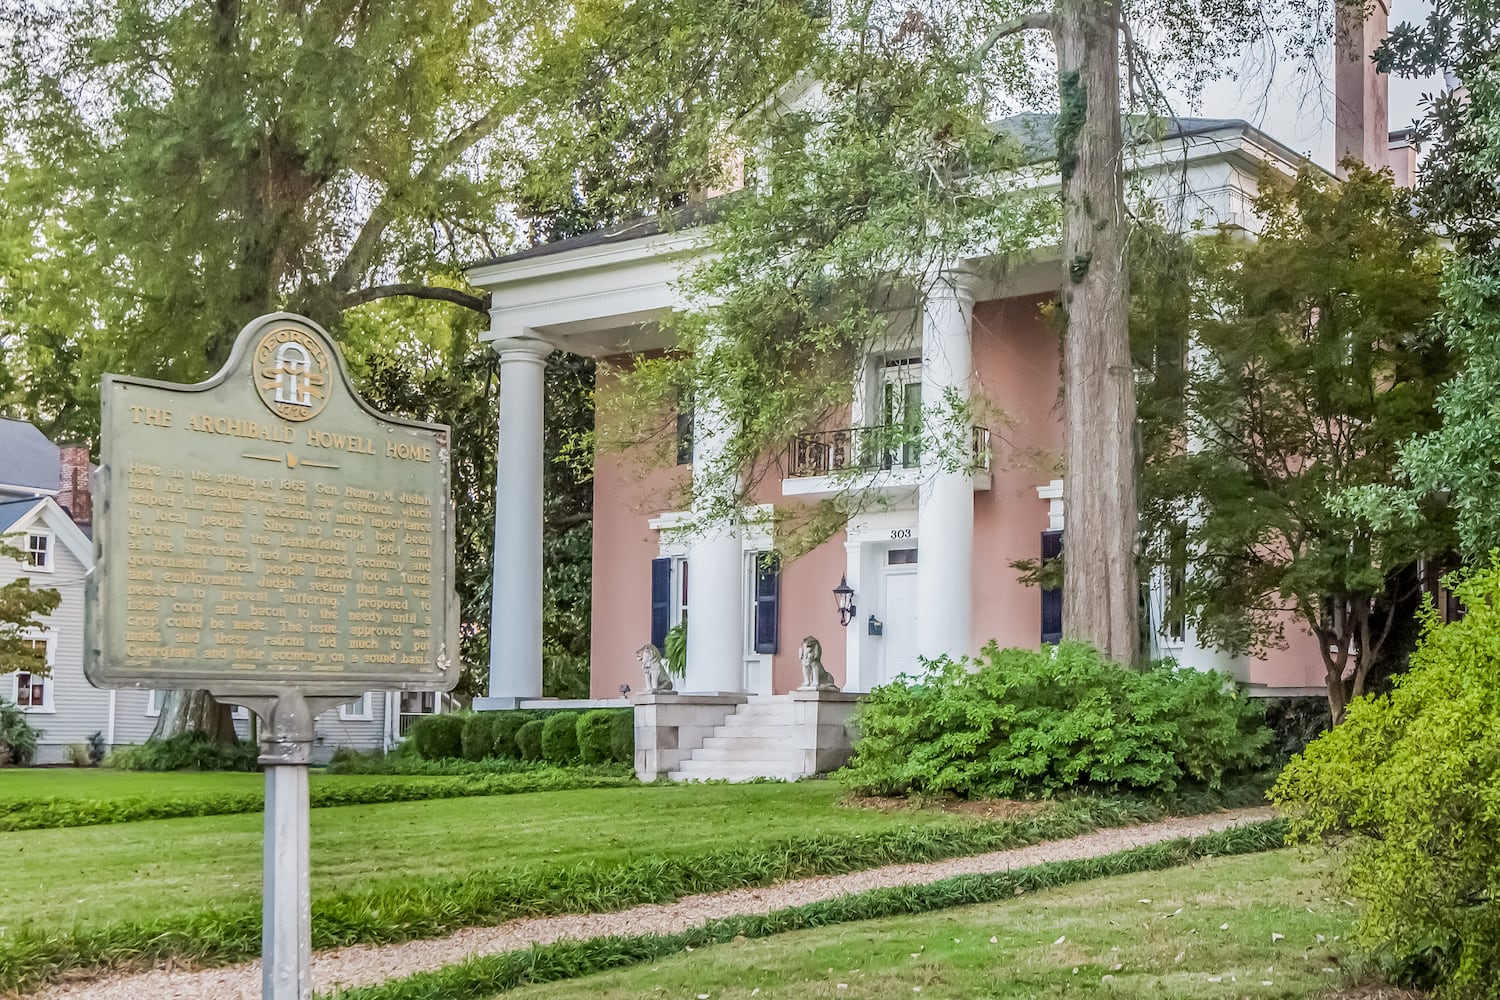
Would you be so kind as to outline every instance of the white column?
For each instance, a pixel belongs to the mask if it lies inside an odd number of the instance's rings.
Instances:
[[[694,410],[693,475],[693,531],[688,554],[687,664],[683,691],[697,693],[719,692],[738,693],[746,691],[744,660],[744,561],[740,520],[737,511],[725,511],[726,501],[736,497],[739,478],[736,469],[729,465],[726,453],[732,434],[731,420],[714,398],[700,391]]]
[[[535,337],[499,339],[491,344],[500,356],[500,401],[490,653],[489,698],[475,700],[475,708],[512,708],[516,700],[542,696],[542,565],[545,362],[553,346]]]
[[[974,302],[971,273],[946,269],[931,276],[926,292],[922,320],[922,402],[924,414],[924,441],[918,515],[918,641],[920,654],[926,657],[972,654],[972,583],[974,524],[972,468],[972,432],[968,414],[955,410],[954,400],[966,405],[970,396],[972,369],[970,326]]]

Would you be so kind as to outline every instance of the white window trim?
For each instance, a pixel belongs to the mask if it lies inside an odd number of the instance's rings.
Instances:
[[[26,569],[30,571],[45,573],[55,573],[56,559],[56,549],[57,541],[55,532],[44,529],[26,529],[25,534],[25,548],[28,554]],[[46,559],[44,563],[36,564],[31,563],[29,557],[31,550],[31,539],[37,537],[44,538],[46,542]]]
[[[363,693],[358,701],[342,703],[338,707],[338,718],[343,721],[373,721],[373,714],[374,692],[367,691]]]
[[[55,714],[55,696],[56,672],[55,667],[58,633],[54,630],[28,630],[21,638],[28,640],[40,640],[46,642],[45,662],[49,669],[48,674],[42,679],[44,683],[44,696],[42,706],[20,705],[18,696],[19,692],[19,671],[10,674],[9,701],[26,714]]]

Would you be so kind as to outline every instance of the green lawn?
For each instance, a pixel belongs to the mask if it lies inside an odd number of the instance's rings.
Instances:
[[[838,807],[842,787],[825,781],[793,784],[649,786],[317,809],[311,814],[314,893],[367,888],[377,882],[496,868],[571,864],[586,860],[607,864],[646,855],[677,856],[732,844],[757,845],[804,833],[842,834],[955,822],[951,816],[918,812],[887,813]],[[0,856],[6,859],[5,891],[0,894],[0,932],[28,921],[50,927],[106,923],[259,898],[262,816],[252,814],[130,823],[107,826],[0,833]],[[222,779],[217,775],[150,775],[142,778]]]
[[[0,802],[42,798],[108,800],[259,792],[264,786],[264,775],[257,773],[208,772],[144,772],[120,771],[107,768],[2,768],[0,772]],[[333,775],[313,771],[311,778],[312,783],[329,782],[348,783],[399,782],[405,780],[429,780],[424,776],[375,775]]]
[[[999,1000],[1086,996],[1146,998],[1318,998],[1345,981],[1340,965],[1353,916],[1352,907],[1328,896],[1320,880],[1321,867],[1287,851],[1199,862],[1186,867],[1077,884],[995,904],[950,910],[928,915],[845,924],[702,949],[656,963],[502,994],[508,1000],[645,1000],[893,1000],[917,997]]]

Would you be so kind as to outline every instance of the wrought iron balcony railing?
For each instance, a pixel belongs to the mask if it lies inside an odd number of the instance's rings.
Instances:
[[[918,468],[921,463],[921,443],[912,439],[912,429],[901,425],[877,425],[877,426],[819,431],[796,436],[788,447],[787,478],[805,478],[849,472],[868,472]],[[990,437],[988,428],[976,427],[972,429],[972,454],[974,471],[984,471],[990,469]]]

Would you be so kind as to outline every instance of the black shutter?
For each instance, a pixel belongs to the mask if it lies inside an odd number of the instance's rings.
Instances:
[[[672,591],[672,558],[657,558],[652,561],[651,574],[651,642],[659,651],[663,649],[666,635],[670,628],[670,611]]]
[[[1062,640],[1063,592],[1060,588],[1042,588],[1041,593],[1041,642],[1055,644]],[[1049,530],[1041,533],[1041,557],[1044,564],[1061,556],[1063,548],[1063,530]]]
[[[754,620],[754,652],[758,654],[773,654],[779,652],[779,587],[780,567],[779,560],[774,557],[763,558],[757,555],[755,563]]]

